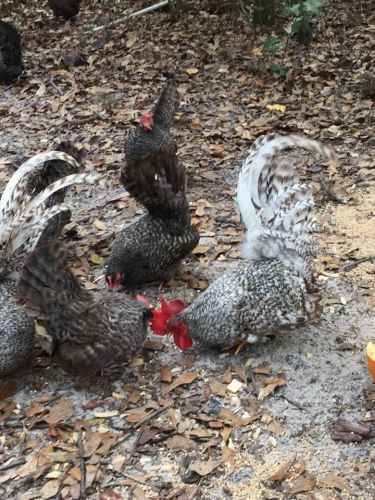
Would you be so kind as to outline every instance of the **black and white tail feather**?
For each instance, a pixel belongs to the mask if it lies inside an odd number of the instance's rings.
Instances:
[[[67,162],[78,169],[78,162],[71,156],[61,151],[53,151],[45,153],[41,153],[26,161],[12,176],[5,188],[0,200],[0,241],[1,257],[7,260],[13,255],[16,250],[22,246],[28,251],[34,250],[41,235],[49,220],[57,214],[71,209],[66,204],[58,204],[46,209],[44,203],[46,199],[58,190],[74,184],[86,183],[91,184],[96,183],[103,184],[102,180],[96,174],[77,174],[66,176],[51,184],[45,189],[33,197],[27,192],[27,184],[30,173],[42,164],[51,160],[61,160]]]
[[[312,233],[319,228],[313,214],[314,201],[311,187],[301,183],[293,166],[285,160],[279,158],[281,152],[287,149],[299,147],[324,155],[332,162],[337,163],[337,158],[334,152],[317,141],[295,135],[285,136],[268,135],[259,138],[254,142],[240,172],[237,188],[237,205],[242,220],[246,228],[246,237],[243,249],[244,254],[247,259],[257,260],[277,258],[286,266],[298,272],[307,282],[311,280],[317,249]]]

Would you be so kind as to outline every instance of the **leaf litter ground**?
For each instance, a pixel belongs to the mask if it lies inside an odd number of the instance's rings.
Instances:
[[[295,151],[291,156],[303,178],[314,184],[323,232],[318,236],[322,249],[319,259],[319,281],[324,299],[321,321],[263,344],[250,347],[235,356],[233,351],[217,352],[196,346],[190,353],[179,353],[168,339],[149,338],[142,354],[128,367],[112,367],[96,378],[78,379],[64,373],[49,358],[50,341],[40,327],[34,364],[4,381],[0,391],[0,490],[3,498],[136,498],[196,498],[223,499],[303,498],[308,499],[371,498],[374,493],[373,431],[375,388],[371,386],[364,359],[364,346],[374,337],[375,265],[360,260],[374,253],[374,103],[365,91],[374,51],[374,17],[370,2],[328,2],[316,23],[312,45],[303,48],[291,41],[283,63],[289,70],[283,82],[268,72],[262,53],[265,37],[229,14],[214,14],[208,2],[196,2],[172,25],[166,12],[157,12],[98,33],[85,34],[89,24],[101,25],[145,6],[148,2],[86,2],[74,24],[58,22],[35,0],[25,5],[4,2],[5,18],[21,27],[27,73],[15,86],[5,88],[0,97],[1,135],[0,139],[1,185],[25,157],[50,148],[62,137],[75,141],[86,151],[86,169],[100,171],[114,180],[110,193],[81,187],[70,194],[73,208],[79,198],[84,208],[76,212],[64,235],[73,268],[88,289],[104,288],[103,269],[115,233],[143,211],[128,197],[118,182],[124,138],[142,110],[148,108],[163,82],[162,73],[172,73],[176,77],[182,102],[173,131],[188,174],[188,190],[193,220],[199,227],[202,240],[174,280],[165,285],[166,293],[190,301],[218,275],[239,262],[242,231],[235,213],[233,198],[238,170],[253,138],[268,132],[301,133],[320,139],[338,151],[340,169],[329,169],[322,160]],[[79,52],[90,64],[75,69],[69,62]],[[146,292],[157,300],[157,288],[149,287]]]

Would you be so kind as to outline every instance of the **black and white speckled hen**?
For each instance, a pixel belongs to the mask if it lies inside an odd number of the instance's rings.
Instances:
[[[9,23],[0,20],[0,83],[4,83],[6,84],[18,78],[22,72],[24,68],[22,61],[22,53],[20,36],[16,29]]]
[[[68,371],[87,374],[95,373],[111,363],[118,363],[130,360],[142,347],[147,334],[148,321],[153,316],[149,309],[139,302],[125,295],[106,291],[92,293],[82,288],[79,282],[69,268],[66,253],[61,243],[51,241],[35,250],[26,260],[18,286],[18,295],[31,313],[41,319],[55,342],[55,353],[57,361]]]
[[[180,99],[174,82],[171,78],[166,84],[158,101],[152,111],[143,115],[138,126],[130,135],[125,144],[125,163],[121,176],[122,183],[132,196],[146,208],[148,212],[133,223],[121,231],[113,244],[106,275],[107,284],[112,288],[116,288],[121,284],[128,286],[166,279],[175,269],[183,258],[191,252],[199,241],[198,231],[191,223],[185,186],[186,180],[185,168],[177,158],[177,147],[170,133],[170,128]]]
[[[318,227],[312,215],[313,199],[311,187],[301,183],[293,167],[286,160],[280,159],[280,152],[289,148],[301,147],[325,155],[332,161],[336,162],[336,157],[332,151],[318,142],[298,136],[277,136],[269,135],[255,141],[239,175],[237,191],[237,201],[241,217],[247,229],[243,251],[246,260],[235,269],[222,275],[190,305],[184,309],[181,301],[175,300],[170,303],[163,298],[160,310],[155,311],[152,327],[155,333],[163,334],[172,333],[176,344],[181,348],[190,348],[193,339],[212,346],[227,346],[245,342],[252,343],[283,330],[292,329],[307,322],[315,313],[315,301],[309,293],[317,250],[312,233]]]
[[[79,11],[80,5],[80,0],[48,0],[48,5],[52,10],[56,17],[62,17],[67,20],[71,19],[77,15]]]
[[[40,171],[44,171],[56,161],[69,163],[76,169],[80,168],[74,158],[62,152],[54,151],[37,155],[26,162],[15,172],[4,189],[0,202],[0,376],[10,373],[24,364],[31,354],[34,340],[34,322],[22,307],[16,304],[15,297],[16,285],[25,252],[33,250],[45,234],[45,229],[56,215],[71,210],[68,206],[61,203],[56,204],[47,208],[45,203],[49,197],[59,190],[76,183],[91,183],[99,181],[97,176],[88,174],[76,174],[57,180],[45,188],[37,189],[37,177],[35,173],[39,166],[43,165]],[[28,186],[30,175],[34,177],[36,191],[30,190]],[[39,185],[43,187],[44,179],[40,179]],[[56,230],[51,232],[56,235]]]

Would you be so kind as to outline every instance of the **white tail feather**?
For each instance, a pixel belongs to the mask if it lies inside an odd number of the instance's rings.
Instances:
[[[289,148],[301,147],[327,156],[329,160],[338,163],[335,153],[317,141],[298,136],[277,136],[270,135],[257,139],[252,146],[240,173],[237,188],[237,203],[241,218],[246,226],[247,232],[244,247],[245,256],[250,259],[278,258],[286,265],[295,269],[308,280],[313,266],[313,259],[316,254],[316,247],[311,232],[317,229],[317,224],[312,214],[314,204],[311,187],[300,183],[298,175],[290,164],[277,158],[280,152]]]
[[[90,184],[101,181],[96,174],[72,174],[61,179],[51,184],[44,190],[32,199],[27,198],[22,202],[14,213],[12,217],[0,222],[0,246],[5,243],[8,242],[12,235],[16,234],[17,228],[21,228],[26,220],[30,218],[34,211],[41,206],[44,201],[55,192],[60,189],[64,188],[73,184],[77,184],[86,183]],[[40,217],[40,212],[37,212]]]
[[[63,152],[57,151],[52,151],[50,152],[37,154],[22,164],[12,176],[4,190],[0,200],[0,220],[2,221],[11,214],[12,210],[17,207],[20,198],[25,196],[25,189],[28,179],[30,173],[40,165],[51,160],[62,160],[79,169],[79,164],[73,157]]]
[[[23,223],[15,227],[9,237],[9,241],[5,249],[5,257],[7,258],[12,255],[15,251],[23,245],[27,252],[34,250],[40,237],[45,229],[49,220],[57,214],[70,210],[69,206],[58,204],[44,210],[40,207],[33,213],[31,217],[23,221]]]
[[[45,189],[32,198],[26,191],[29,174],[40,164],[52,160],[63,160],[78,168],[78,164],[74,158],[65,153],[57,151],[42,153],[25,162],[14,174],[5,188],[0,203],[0,245],[2,256],[8,259],[19,248],[23,245],[29,249],[34,249],[49,220],[60,212],[70,210],[67,205],[61,204],[46,208],[44,203],[53,193],[70,185],[83,183],[92,184],[97,183],[103,187],[107,187],[107,182],[95,174],[75,174],[64,177],[51,184]]]

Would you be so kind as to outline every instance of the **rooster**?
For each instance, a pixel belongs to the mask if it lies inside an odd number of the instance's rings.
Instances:
[[[170,78],[165,86],[158,101],[151,112],[143,114],[137,127],[130,135],[125,144],[125,165],[121,174],[122,183],[129,193],[146,208],[148,212],[129,226],[123,229],[113,243],[106,274],[106,279],[110,288],[114,289],[121,285],[130,286],[155,281],[161,281],[171,276],[182,259],[194,249],[200,239],[197,228],[191,224],[189,209],[185,188],[185,167],[178,161],[176,144],[170,134],[170,130],[175,112],[178,106],[179,98],[174,81]]]
[[[20,36],[16,29],[9,23],[0,20],[0,83],[4,83],[6,84],[18,78],[21,74],[24,68],[22,61],[22,53]]]
[[[26,260],[18,286],[18,296],[32,314],[43,320],[47,330],[54,340],[56,358],[65,370],[85,374],[93,374],[111,363],[118,363],[130,360],[142,347],[147,334],[148,321],[153,316],[148,307],[129,297],[104,291],[93,294],[83,289],[75,276],[69,268],[64,247],[57,241],[51,241],[35,250]]]
[[[311,188],[301,183],[290,162],[279,160],[279,153],[289,148],[300,147],[326,155],[330,161],[336,162],[336,156],[331,150],[316,141],[297,136],[280,136],[268,135],[255,141],[239,175],[237,190],[237,201],[240,214],[247,230],[243,251],[246,260],[235,269],[223,274],[190,305],[185,309],[183,302],[177,299],[169,302],[163,298],[159,309],[153,311],[152,330],[159,335],[172,333],[176,344],[182,349],[191,347],[194,339],[211,346],[226,346],[255,342],[282,331],[301,326],[316,314],[316,302],[310,292],[317,248],[311,233],[318,228],[313,216],[313,198]],[[145,298],[140,297],[141,301],[151,307]]]
[[[48,0],[48,5],[52,10],[56,18],[57,17],[62,17],[66,20],[72,19],[74,17],[78,14],[80,6],[80,0]]]
[[[57,162],[68,162],[75,170],[80,167],[74,158],[62,152],[53,151],[48,153],[43,153],[35,156],[23,164],[13,175],[4,189],[0,202],[0,376],[10,373],[24,364],[30,356],[33,347],[34,337],[34,323],[25,310],[16,304],[15,299],[16,283],[21,266],[24,252],[33,250],[39,242],[50,222],[59,214],[70,211],[70,207],[61,203],[46,208],[49,197],[54,195],[57,191],[73,184],[98,182],[98,176],[87,174],[75,174],[57,180],[44,189],[36,189],[36,193],[30,193],[30,175],[34,176],[34,187],[37,186],[37,169],[41,164],[45,164],[41,171]],[[40,179],[39,186],[43,186],[44,179]]]

